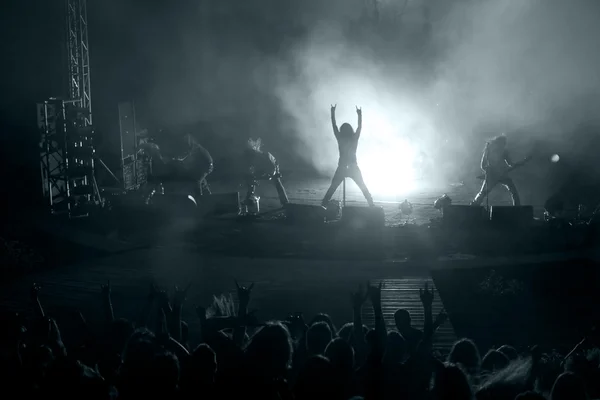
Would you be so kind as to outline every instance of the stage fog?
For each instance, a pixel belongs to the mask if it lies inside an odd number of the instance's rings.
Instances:
[[[562,182],[549,177],[567,177],[566,166],[580,165],[588,146],[572,138],[583,123],[587,137],[596,123],[593,112],[600,104],[598,98],[600,62],[596,42],[600,29],[597,24],[598,10],[591,0],[528,2],[506,0],[486,1],[381,1],[376,3],[358,1],[252,1],[242,7],[232,2],[185,1],[168,11],[146,10],[133,25],[131,44],[145,85],[125,83],[138,105],[141,124],[193,126],[217,158],[236,158],[249,137],[262,137],[266,146],[277,155],[284,171],[308,171],[329,177],[337,165],[337,148],[329,119],[329,106],[338,105],[338,123],[347,122],[356,127],[355,105],[363,108],[364,126],[358,152],[359,163],[375,196],[402,195],[426,181],[472,182],[486,139],[505,132],[516,160],[534,151],[535,160],[519,174],[537,194],[524,194],[526,201],[541,201]],[[123,5],[114,4],[104,10],[103,17],[123,24]],[[553,153],[561,154],[560,163],[549,163]],[[125,74],[126,66],[114,67],[120,75]]]

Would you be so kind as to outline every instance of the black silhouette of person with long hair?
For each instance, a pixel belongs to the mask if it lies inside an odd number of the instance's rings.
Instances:
[[[358,165],[356,153],[359,140],[362,128],[362,110],[357,107],[356,110],[358,117],[358,125],[356,133],[350,124],[344,122],[338,130],[335,117],[336,105],[331,105],[331,120],[334,133],[338,142],[339,154],[339,161],[337,169],[332,179],[331,184],[322,201],[322,205],[326,207],[334,193],[346,177],[350,178],[355,182],[362,192],[370,206],[374,206],[373,199],[365,183],[360,169]]]

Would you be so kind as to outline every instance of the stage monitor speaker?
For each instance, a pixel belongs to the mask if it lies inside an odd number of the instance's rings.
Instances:
[[[353,229],[377,229],[385,227],[385,215],[382,207],[359,207],[347,206],[342,208],[342,212],[341,223],[348,226]]]
[[[480,206],[462,205],[450,205],[443,208],[443,226],[450,228],[478,228],[483,226],[488,220],[486,217],[486,213],[484,208]]]
[[[493,227],[515,229],[527,228],[531,226],[533,222],[533,206],[491,206],[491,219]]]
[[[291,223],[305,225],[317,225],[325,223],[325,210],[322,206],[302,204],[295,204],[289,203],[285,205],[286,220]]]
[[[196,200],[200,213],[204,215],[212,215],[235,214],[239,213],[240,207],[239,192],[233,192],[231,193],[213,194],[200,196],[194,200]]]

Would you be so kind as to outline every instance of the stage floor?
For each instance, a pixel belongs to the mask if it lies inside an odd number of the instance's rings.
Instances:
[[[440,212],[432,207],[435,200],[444,194],[448,194],[455,205],[469,205],[480,187],[480,181],[468,182],[433,182],[417,181],[413,189],[404,191],[400,190],[396,194],[372,193],[375,203],[384,208],[386,219],[386,225],[393,226],[408,222],[420,225],[428,223],[433,218],[440,217]],[[294,203],[319,205],[329,186],[330,181],[326,179],[298,179],[292,178],[283,180],[290,202]],[[264,182],[257,188],[257,193],[261,198],[261,211],[267,211],[277,209],[280,205],[274,186],[269,182]],[[354,183],[348,178],[346,192],[346,203],[350,206],[367,206],[366,200]],[[242,197],[245,193],[245,187],[228,182],[215,182],[210,184],[214,193],[221,193],[235,191],[239,191]],[[504,188],[499,187],[490,194],[490,205],[512,205],[510,196]],[[399,204],[406,199],[413,204],[413,213],[409,216],[403,216],[399,209]],[[543,215],[543,205],[533,205],[536,218]],[[340,186],[332,199],[342,201],[342,187]]]

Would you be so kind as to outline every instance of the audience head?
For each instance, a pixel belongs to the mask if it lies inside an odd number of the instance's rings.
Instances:
[[[312,356],[306,362],[299,372],[294,389],[295,398],[299,400],[329,400],[338,398],[337,394],[340,389],[335,368],[328,359],[322,356]]]
[[[392,331],[387,334],[387,341],[386,345],[384,358],[387,363],[397,363],[402,362],[405,354],[406,348],[406,343],[403,337],[397,332]]]
[[[508,345],[504,345],[497,349],[497,351],[505,355],[509,360],[509,361],[513,361],[517,359],[519,356],[517,350],[513,347]]]
[[[337,336],[349,342],[351,341],[354,327],[354,323],[346,323],[341,327],[337,333]]]
[[[432,390],[433,398],[437,400],[471,400],[473,397],[469,381],[466,375],[459,366],[450,364],[438,368],[434,376],[433,386]]]
[[[49,371],[44,382],[43,391],[46,397],[58,397],[62,399],[77,399],[104,400],[109,398],[109,386],[97,371],[80,363],[79,361],[64,359],[57,360]]]
[[[332,339],[332,332],[329,326],[326,322],[317,322],[309,327],[306,333],[306,344],[309,354],[314,355],[322,355],[324,352],[326,347]]]
[[[354,324],[351,322],[343,325],[339,330],[337,334],[337,336],[351,343],[352,343],[353,339],[354,329]],[[369,330],[367,326],[363,325],[363,334],[366,335],[368,331]]]
[[[553,400],[587,400],[588,396],[586,390],[583,380],[575,374],[566,371],[557,378],[552,389],[550,399]]]
[[[108,350],[113,353],[121,354],[125,347],[132,334],[135,330],[134,324],[123,318],[121,318],[116,320],[110,324],[108,334],[106,339],[107,339]]]
[[[287,328],[281,322],[269,322],[258,330],[251,338],[245,350],[246,362],[256,368],[255,372],[264,375],[274,378],[281,377],[285,375],[291,362],[293,349],[291,336]]]
[[[172,353],[164,351],[159,351],[154,354],[151,363],[149,373],[146,378],[152,382],[147,382],[152,389],[152,393],[170,397],[174,396],[178,387],[180,372],[180,367],[177,357]]]
[[[448,356],[448,362],[454,364],[458,364],[467,371],[470,375],[474,375],[478,373],[481,361],[479,352],[475,344],[470,339],[461,339],[454,344]]]
[[[394,316],[396,327],[399,331],[402,331],[407,329],[411,327],[411,317],[410,312],[404,309],[399,309],[395,312]]]
[[[209,347],[214,350],[217,358],[217,364],[219,368],[225,369],[239,361],[243,356],[243,352],[234,342],[230,336],[223,332],[221,331],[211,335],[207,338],[206,342]]]
[[[325,322],[329,327],[332,334],[332,336],[336,334],[337,330],[333,322],[333,321],[329,315],[324,313],[317,313],[319,314],[315,315],[308,325],[309,325],[309,327],[317,323],[321,322]]]
[[[504,368],[509,364],[510,360],[505,355],[498,351],[494,350],[490,350],[483,358],[481,364],[481,368],[483,372],[490,373],[500,370]]]
[[[191,366],[198,376],[204,377],[208,380],[214,380],[214,376],[217,371],[217,361],[215,352],[206,344],[201,344],[195,349],[191,355]]]
[[[341,338],[335,338],[326,347],[324,354],[331,363],[334,368],[341,372],[346,373],[352,372],[354,367],[354,350],[350,344]]]

